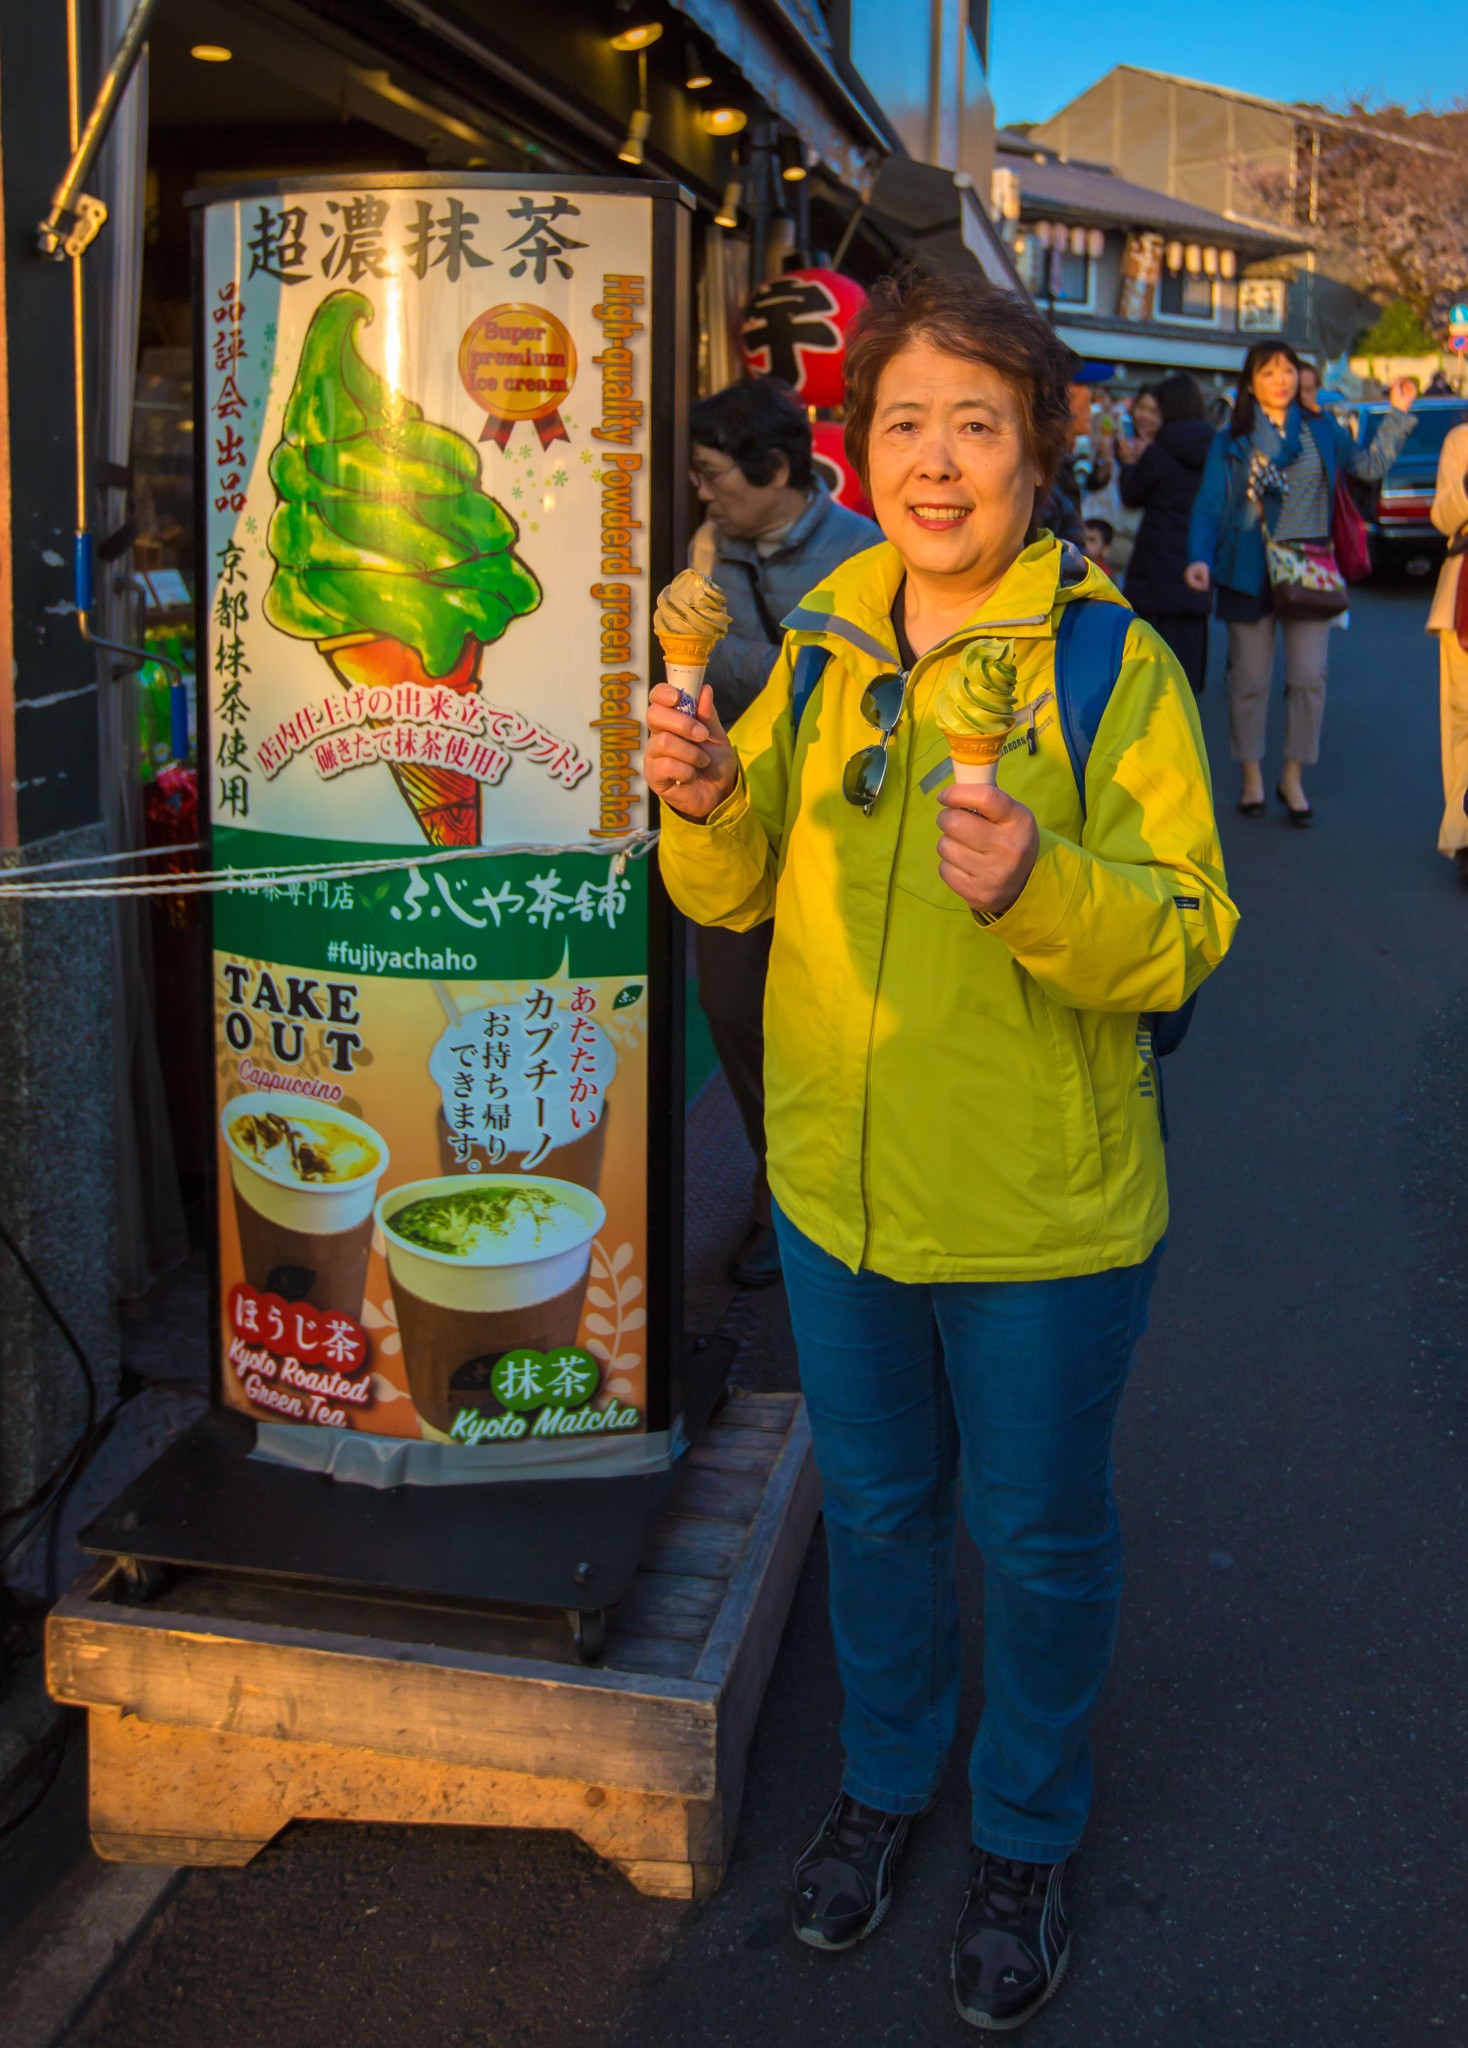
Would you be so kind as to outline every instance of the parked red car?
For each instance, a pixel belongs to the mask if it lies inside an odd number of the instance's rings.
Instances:
[[[1449,429],[1468,422],[1468,401],[1458,398],[1420,398],[1412,408],[1418,424],[1394,464],[1380,483],[1351,484],[1369,527],[1374,568],[1420,560],[1425,568],[1441,561],[1447,542],[1429,520],[1439,457]],[[1378,421],[1390,408],[1386,401],[1364,403],[1338,415],[1361,443],[1370,444]]]

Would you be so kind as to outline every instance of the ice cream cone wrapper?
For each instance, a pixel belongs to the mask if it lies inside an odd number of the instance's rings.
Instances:
[[[996,783],[998,761],[1008,733],[1002,732],[997,734],[948,734],[955,781],[961,784],[980,784],[992,786]]]
[[[716,642],[699,636],[659,635],[664,655],[666,679],[679,693],[678,709],[688,715],[696,715],[699,696],[703,685],[708,661]]]
[[[706,665],[717,641],[701,636],[668,634],[659,636],[666,661],[670,664]]]
[[[358,633],[321,641],[316,646],[343,684],[369,687],[406,682],[448,688],[461,695],[477,689],[482,642],[468,638],[455,667],[443,676],[428,677],[414,648],[387,636]],[[478,846],[481,836],[481,784],[459,771],[434,765],[391,764],[392,775],[429,843],[439,847]]]

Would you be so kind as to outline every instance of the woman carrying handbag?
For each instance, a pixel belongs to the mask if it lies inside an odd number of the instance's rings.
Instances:
[[[1283,633],[1287,672],[1285,754],[1277,795],[1295,826],[1310,826],[1314,816],[1302,785],[1302,770],[1318,761],[1331,620],[1347,607],[1345,584],[1332,538],[1344,473],[1369,481],[1385,476],[1415,425],[1410,410],[1417,388],[1409,378],[1391,386],[1392,409],[1363,449],[1329,413],[1304,413],[1297,402],[1300,360],[1286,343],[1270,339],[1249,348],[1231,420],[1214,438],[1192,515],[1185,583],[1199,593],[1218,586],[1217,614],[1229,627],[1230,752],[1242,769],[1239,811],[1250,818],[1264,815],[1263,760],[1276,627]]]
[[[1431,518],[1435,526],[1450,538],[1447,557],[1441,570],[1426,630],[1438,636],[1440,660],[1441,739],[1445,808],[1438,840],[1439,852],[1455,860],[1461,880],[1468,886],[1468,816],[1465,812],[1465,796],[1468,792],[1468,578],[1462,566],[1468,547],[1468,424],[1453,428],[1445,439],[1439,461]]]

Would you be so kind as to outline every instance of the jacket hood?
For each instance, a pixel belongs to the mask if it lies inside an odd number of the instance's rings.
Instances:
[[[1214,429],[1204,420],[1185,419],[1164,424],[1157,435],[1158,445],[1184,467],[1201,472],[1214,437]]]
[[[800,644],[823,644],[847,654],[853,649],[874,666],[893,667],[899,662],[890,612],[907,569],[896,548],[886,541],[843,562],[782,621]],[[1082,596],[1125,602],[1108,577],[1071,545],[1044,531],[1019,555],[994,590],[961,628],[940,645],[946,650],[985,633],[1021,638],[1054,638],[1061,606]]]

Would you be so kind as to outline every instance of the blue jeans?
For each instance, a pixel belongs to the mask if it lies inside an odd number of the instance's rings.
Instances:
[[[1140,1265],[1088,1276],[1037,1282],[906,1284],[843,1266],[802,1234],[776,1207],[775,1221],[825,1505],[833,1638],[843,1689],[844,1790],[883,1812],[917,1814],[932,1802],[957,1728],[961,1650],[954,1568],[955,1482],[961,1477],[965,1519],[985,1566],[984,1709],[970,1760],[973,1839],[992,1854],[1055,1862],[1077,1846],[1092,1796],[1087,1724],[1114,1651],[1121,1582],[1121,1542],[1110,1477],[1113,1428],[1163,1246]]]

